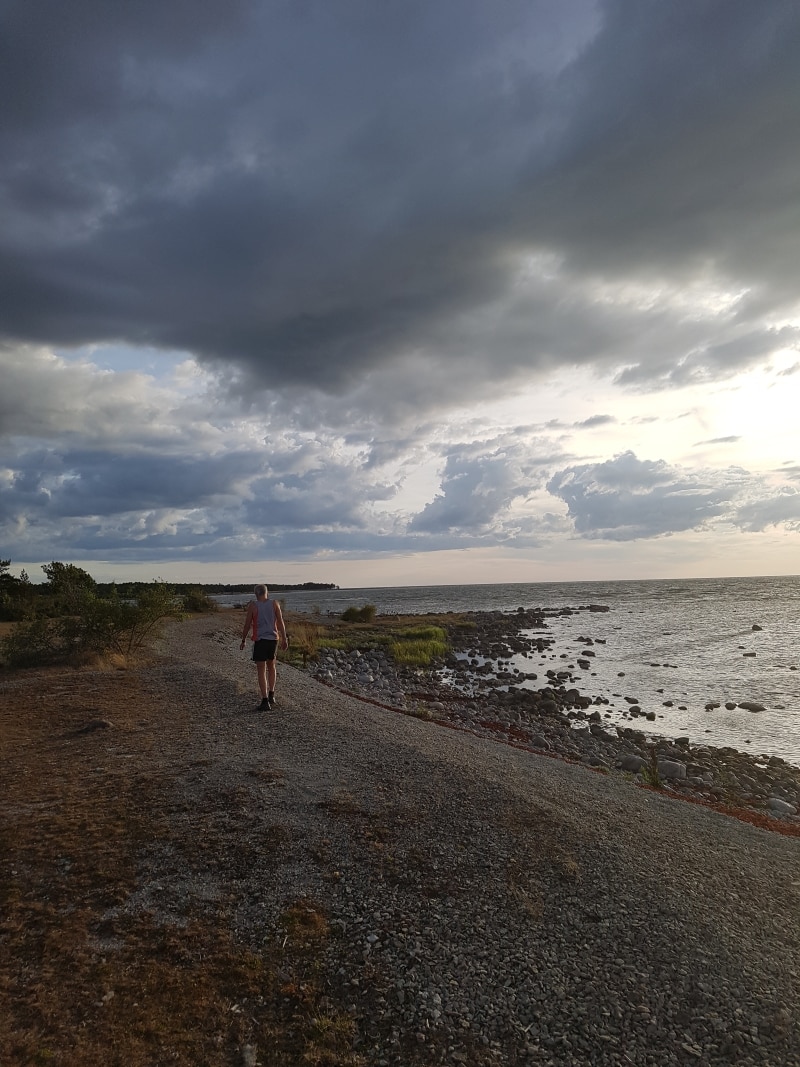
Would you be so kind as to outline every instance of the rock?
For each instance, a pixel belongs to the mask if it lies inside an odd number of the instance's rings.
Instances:
[[[734,710],[737,706],[736,702],[729,701],[725,703],[725,708],[728,710]]]
[[[686,778],[686,766],[682,763],[670,760],[658,760],[658,773],[661,778],[670,779],[681,780]]]
[[[552,748],[549,742],[542,734],[536,734],[531,736],[530,741],[531,746],[546,751],[548,751]]]
[[[752,627],[752,631],[762,631],[763,629],[764,628],[757,624],[753,624]]]
[[[638,773],[647,761],[642,757],[632,753],[623,756],[619,763],[619,768],[624,771]]]
[[[768,806],[774,813],[782,815],[796,815],[798,811],[796,806],[781,799],[776,797],[770,797],[768,801]]]
[[[610,612],[610,607],[608,606],[593,604],[588,605],[588,610],[591,612]]]
[[[755,658],[757,654],[754,652],[744,652],[743,655],[744,658]]]
[[[589,755],[584,758],[584,762],[590,767],[603,768],[608,769],[608,764],[603,759],[596,755]]]
[[[739,707],[743,709],[754,713],[758,712],[762,712],[766,710],[765,706],[759,703],[752,701],[743,701],[739,703]]]
[[[101,729],[108,729],[113,727],[113,723],[111,721],[104,719],[96,719],[89,722],[77,730],[77,734],[86,734],[94,732]]]

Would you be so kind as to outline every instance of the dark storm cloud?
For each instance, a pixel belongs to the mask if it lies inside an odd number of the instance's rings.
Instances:
[[[52,520],[63,517],[87,515],[102,516],[161,508],[179,509],[204,507],[227,498],[236,499],[247,484],[248,477],[260,468],[261,462],[257,455],[231,453],[217,457],[188,457],[156,455],[122,455],[105,452],[55,452],[49,450],[28,452],[16,461],[16,470],[6,486],[0,489],[0,520],[22,511]]]
[[[118,4],[41,2],[5,5],[0,48],[0,331],[9,338],[66,345],[109,339],[186,350],[219,366],[233,391],[294,384],[340,394],[360,387],[366,375],[418,358],[423,370],[365,390],[361,411],[406,403],[432,406],[483,394],[486,384],[575,362],[625,367],[621,381],[674,383],[729,374],[796,336],[779,336],[762,317],[795,296],[798,266],[791,216],[797,199],[800,11],[792,1],[756,5],[734,0],[665,4],[651,0],[479,3],[232,3]],[[694,272],[711,269],[742,293],[721,333],[667,312],[610,313],[595,302],[592,286],[597,277],[680,282]],[[526,255],[556,255],[556,275],[532,293],[511,291]]]
[[[254,480],[249,487],[248,499],[243,506],[243,517],[249,528],[256,530],[309,529],[362,529],[368,526],[365,506],[369,503],[391,499],[395,491],[393,486],[382,483],[375,483],[366,478],[360,463],[328,461],[321,456],[312,468],[298,475],[288,472]]]
[[[0,8],[0,542],[11,556],[214,559],[393,552],[499,544],[524,547],[566,533],[628,541],[724,523],[750,530],[797,523],[794,493],[741,472],[684,470],[627,453],[605,463],[585,463],[588,431],[610,428],[623,417],[603,413],[575,422],[567,393],[545,428],[481,429],[478,405],[512,398],[535,377],[577,365],[643,393],[723,379],[800,345],[795,305],[800,279],[794,220],[800,192],[800,8],[791,0],[755,4],[739,0],[464,0],[224,1],[110,4],[102,0],[13,0]],[[186,378],[97,371],[90,346],[102,342],[169,355],[162,367],[193,356]],[[458,431],[447,429],[444,415],[455,406],[473,409]]]

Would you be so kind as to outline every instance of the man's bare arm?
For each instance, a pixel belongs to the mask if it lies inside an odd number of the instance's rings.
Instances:
[[[250,628],[253,612],[253,606],[251,602],[248,606],[246,613],[242,631],[241,644],[243,648]]]
[[[288,648],[288,638],[280,606],[276,602],[275,607],[275,611],[276,627],[281,638],[281,647],[284,649]]]

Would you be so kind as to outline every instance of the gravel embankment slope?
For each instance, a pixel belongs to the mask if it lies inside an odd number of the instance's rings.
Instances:
[[[161,917],[168,922],[170,894],[235,895],[237,937],[256,948],[275,940],[277,915],[291,900],[310,899],[323,908],[335,932],[325,959],[332,988],[359,1020],[359,1053],[371,1064],[425,1063],[603,1065],[735,1064],[800,1065],[798,998],[800,987],[800,841],[766,832],[702,808],[660,796],[621,780],[393,713],[339,694],[281,665],[276,711],[256,713],[255,671],[230,630],[231,620],[204,618],[170,628],[162,647],[176,662],[155,667],[147,683],[170,701],[193,708],[185,734],[167,745],[159,758],[193,770],[175,773],[175,787],[187,800],[186,833],[202,832],[189,814],[202,795],[207,825],[209,796],[217,790],[216,828],[226,832],[232,861],[223,886],[181,884],[181,870],[153,852],[153,869],[159,871]]]

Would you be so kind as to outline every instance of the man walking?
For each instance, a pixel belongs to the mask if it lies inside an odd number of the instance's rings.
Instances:
[[[252,657],[257,666],[259,687],[262,698],[259,710],[264,711],[273,709],[274,704],[276,677],[277,673],[275,658],[279,634],[281,650],[288,649],[288,640],[280,606],[276,601],[269,599],[266,585],[258,584],[254,589],[256,600],[249,603],[245,617],[240,648],[244,648],[249,633],[254,643]]]

